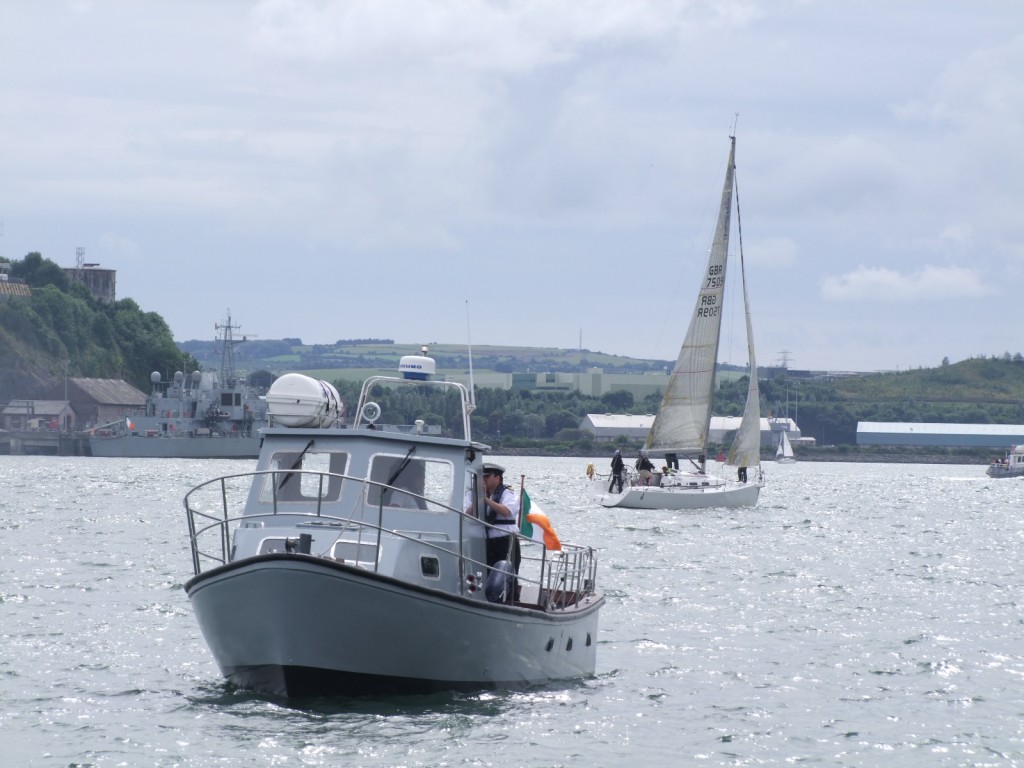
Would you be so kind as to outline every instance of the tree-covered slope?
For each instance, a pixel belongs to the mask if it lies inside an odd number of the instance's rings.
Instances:
[[[132,299],[107,302],[95,299],[82,284],[69,281],[63,269],[33,252],[23,260],[10,263],[10,276],[24,280],[31,288],[30,297],[10,296],[0,301],[0,404],[15,398],[36,397],[65,376],[99,378],[121,378],[146,391],[151,371],[171,372],[185,367],[196,367],[175,345],[170,329],[159,314],[142,311]]]

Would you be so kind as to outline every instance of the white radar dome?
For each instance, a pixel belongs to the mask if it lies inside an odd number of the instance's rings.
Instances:
[[[436,364],[434,359],[429,357],[417,355],[408,355],[401,357],[399,365],[399,370],[403,377],[407,379],[420,380],[426,380],[435,374],[436,368]]]

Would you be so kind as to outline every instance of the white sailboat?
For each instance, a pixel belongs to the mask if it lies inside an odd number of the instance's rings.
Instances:
[[[667,472],[656,472],[647,484],[632,475],[620,490],[611,487],[607,476],[593,479],[593,499],[604,506],[650,509],[688,509],[754,506],[764,483],[760,469],[760,399],[757,379],[749,300],[746,284],[738,201],[735,179],[735,136],[730,138],[730,151],[715,234],[687,332],[662,402],[647,439],[645,449],[650,455],[665,457]],[[726,469],[735,479],[706,473],[706,461],[728,260],[733,198],[737,199],[737,230],[745,309],[750,374],[747,400],[740,427],[727,458]],[[677,463],[680,456],[689,460],[691,469],[680,470]]]
[[[780,441],[776,453],[776,463],[795,463],[796,459],[791,444],[785,431],[780,432]]]

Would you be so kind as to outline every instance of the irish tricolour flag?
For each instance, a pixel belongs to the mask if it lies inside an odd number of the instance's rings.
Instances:
[[[543,543],[547,550],[561,550],[560,541],[547,516],[537,505],[532,502],[527,492],[523,489],[521,497],[521,532],[524,536]]]

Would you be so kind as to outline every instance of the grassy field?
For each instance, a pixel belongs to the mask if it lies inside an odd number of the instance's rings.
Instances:
[[[265,369],[275,373],[297,371],[325,379],[361,380],[369,375],[395,372],[402,356],[421,354],[421,345],[376,343],[325,345],[294,345],[283,351],[281,342],[265,342],[254,340],[239,347],[236,353],[236,364],[239,369],[249,371]],[[585,350],[492,345],[481,345],[472,347],[472,364],[474,371],[511,373],[542,372],[577,372],[600,367],[608,372],[640,373],[665,372],[671,367],[671,361],[652,361]],[[439,374],[466,374],[470,366],[469,350],[465,345],[447,344],[429,344],[427,353],[436,360]],[[219,363],[218,350],[213,344],[182,345],[207,368],[215,368]]]

